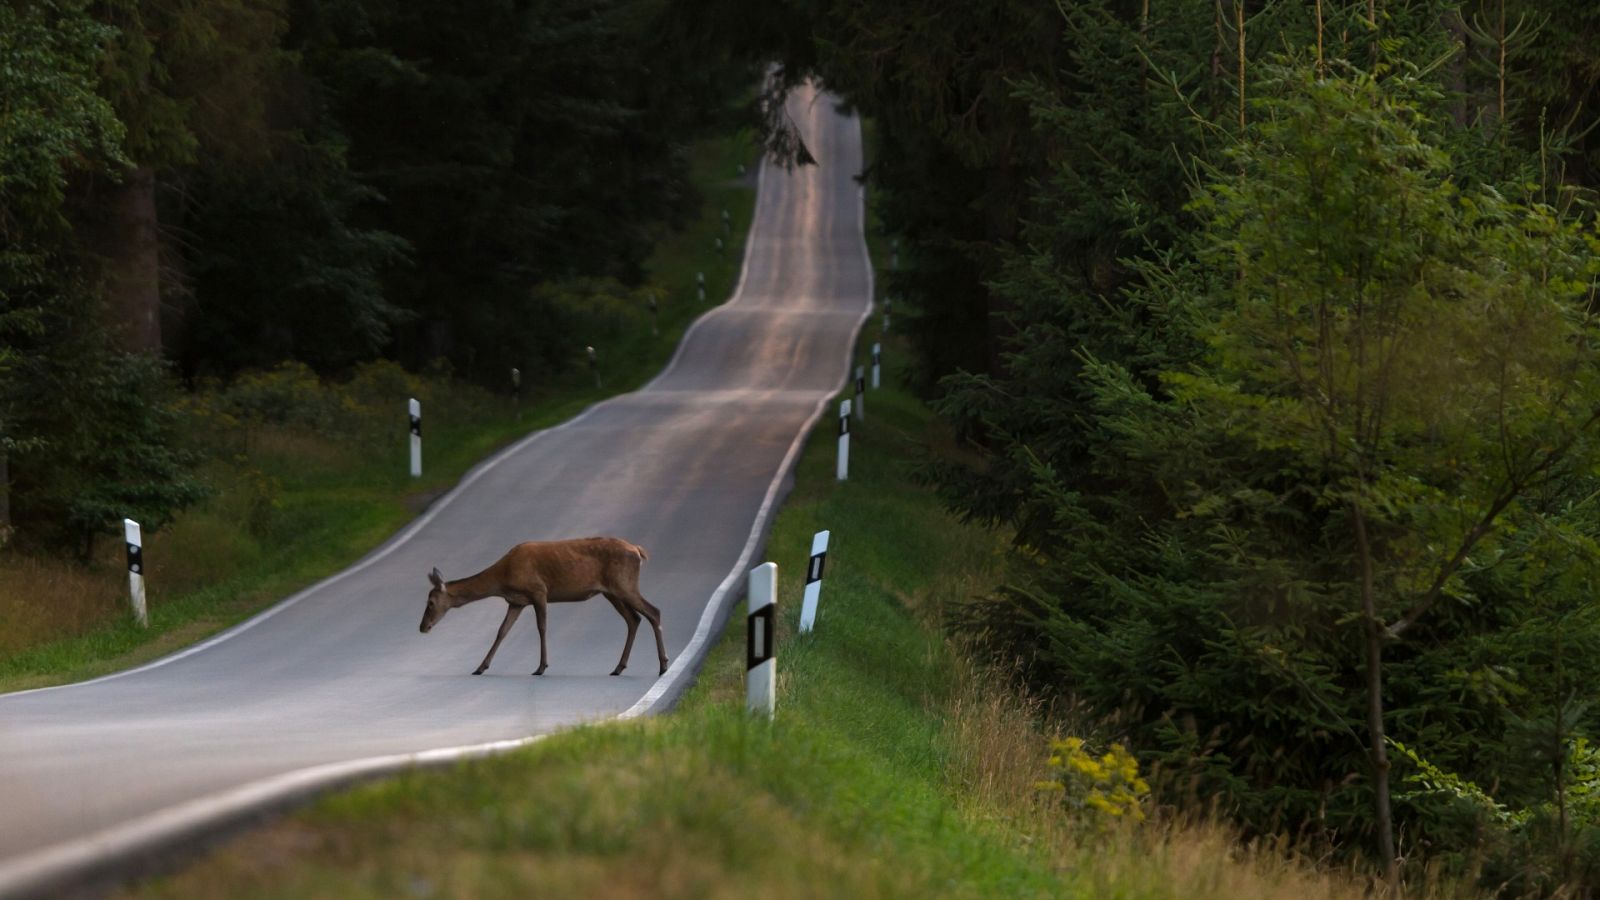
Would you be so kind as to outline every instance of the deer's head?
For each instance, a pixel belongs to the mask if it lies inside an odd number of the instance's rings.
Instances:
[[[426,633],[454,606],[453,599],[446,586],[439,570],[435,567],[428,575],[431,587],[420,626],[420,632]]]

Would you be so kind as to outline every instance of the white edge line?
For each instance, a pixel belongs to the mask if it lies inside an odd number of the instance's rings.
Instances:
[[[831,391],[819,400],[812,414],[796,435],[767,490],[739,559],[708,600],[693,636],[666,673],[631,707],[617,716],[619,720],[631,719],[649,713],[689,670],[698,666],[698,657],[709,638],[730,590],[745,572],[762,537],[781,486],[795,465],[799,453],[815,424],[837,394],[849,382],[854,358],[854,348],[862,326],[870,316],[875,298],[875,282],[870,252],[866,240],[865,187],[857,189],[859,237],[867,280],[866,303],[852,330],[848,344],[851,350],[847,356],[839,379]],[[860,118],[855,115],[854,120],[860,137]]]
[[[57,844],[7,865],[0,873],[0,897],[47,892],[62,887],[74,874],[131,857],[208,824],[236,816],[278,800],[366,776],[493,755],[527,746],[547,736],[539,735],[524,738],[324,764],[291,771],[182,803],[73,841]]]
[[[445,494],[429,506],[427,510],[365,557],[345,569],[307,587],[260,613],[201,642],[142,665],[83,681],[0,694],[0,702],[20,696],[90,686],[161,667],[206,650],[264,622],[310,596],[378,562],[399,548],[453,502],[472,483],[505,460],[543,437],[576,424],[611,402],[650,390],[676,368],[693,333],[710,317],[732,305],[742,293],[755,240],[758,217],[752,214],[752,224],[748,234],[739,278],[730,299],[697,317],[680,339],[678,346],[665,368],[649,382],[637,390],[597,401],[569,420],[527,435],[474,466]],[[761,187],[765,179],[767,163],[763,155],[757,172],[757,205],[761,199]]]
[[[298,792],[307,792],[357,777],[494,755],[530,745],[548,734],[521,738],[329,763],[291,771],[173,806],[82,838],[53,845],[0,867],[0,897],[46,890],[64,883],[75,871],[135,855],[213,821],[240,814]],[[748,564],[762,536],[781,485],[794,466],[800,449],[825,408],[850,377],[853,349],[833,390],[821,400],[790,446],[766,492],[738,562],[709,598],[694,635],[668,671],[632,707],[614,717],[620,721],[649,713],[692,666],[691,662],[704,646],[729,591]],[[357,565],[298,593],[261,614],[192,648],[131,670],[80,683],[43,688],[6,695],[10,696],[88,685],[164,665],[218,643],[276,614],[309,594],[367,566],[392,552],[469,484],[512,453],[544,435],[575,423],[616,397],[601,400],[570,421],[530,435],[478,465],[425,514]],[[849,344],[853,348],[874,302],[874,274],[865,235],[864,187],[858,190],[859,233],[867,280],[867,302],[852,331]],[[710,311],[691,325],[670,364],[656,380],[670,372],[694,328],[715,310]],[[743,267],[746,271],[755,232],[753,216]],[[744,287],[743,270],[733,296],[718,309],[731,305]],[[758,172],[758,190],[766,172],[765,156]],[[860,119],[854,116],[859,135]]]

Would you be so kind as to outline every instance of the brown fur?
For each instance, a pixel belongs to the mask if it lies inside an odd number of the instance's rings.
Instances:
[[[640,619],[648,621],[655,632],[661,673],[665,674],[667,663],[658,610],[639,593],[640,566],[649,556],[643,548],[615,537],[592,537],[572,540],[524,542],[513,547],[499,560],[481,572],[467,578],[445,582],[436,568],[429,576],[432,586],[420,628],[426,634],[448,610],[491,596],[503,597],[508,604],[507,614],[486,657],[473,675],[486,671],[498,647],[523,609],[533,606],[540,635],[540,666],[533,674],[543,674],[547,667],[546,622],[548,603],[580,602],[603,594],[627,623],[628,633],[621,658],[612,675],[619,675],[626,667]]]

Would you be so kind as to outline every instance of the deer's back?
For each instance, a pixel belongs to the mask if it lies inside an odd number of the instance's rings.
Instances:
[[[643,551],[632,543],[613,537],[592,537],[557,541],[532,541],[519,544],[512,548],[501,562],[505,569],[505,579],[509,586],[526,588],[542,582],[552,600],[569,598],[565,595],[581,594],[585,597],[599,591],[636,591]]]

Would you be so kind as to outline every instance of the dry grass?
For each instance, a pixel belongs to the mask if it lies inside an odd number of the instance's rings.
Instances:
[[[1087,873],[1094,893],[1113,887],[1126,896],[1244,900],[1293,897],[1297,900],[1353,900],[1375,896],[1368,881],[1347,870],[1326,868],[1275,845],[1242,845],[1236,833],[1224,825],[1178,822],[1147,824],[1111,842],[1086,840],[1063,853],[1062,865]]]
[[[1102,830],[1094,822],[1069,814],[1036,785],[1047,776],[1048,741],[1059,733],[1044,723],[1075,721],[1074,713],[1047,714],[1042,704],[1025,696],[1013,674],[976,665],[968,653],[952,650],[954,691],[942,700],[948,756],[947,776],[968,813],[1019,834],[1023,843],[1049,856],[1058,872],[1075,874],[1090,896],[1173,898],[1336,900],[1383,897],[1436,898],[1479,895],[1466,885],[1423,870],[1401,890],[1391,891],[1360,872],[1281,840],[1244,841],[1236,829],[1208,814],[1159,816],[1155,820]]]
[[[125,569],[113,564],[86,567],[67,561],[9,553],[0,555],[0,636],[0,658],[48,640],[84,634],[110,617],[127,613]]]
[[[1046,776],[1044,761],[1048,755],[1048,733],[1041,730],[1042,710],[1040,703],[1007,690],[1004,675],[975,665],[964,653],[952,652],[954,691],[942,701],[945,725],[943,736],[949,747],[948,777],[971,809],[1008,820],[1029,822],[1033,832],[1056,825],[1062,817],[1050,815],[1037,783]]]
[[[97,539],[93,558],[86,564],[72,558],[46,557],[13,550],[0,553],[0,659],[50,643],[87,635],[108,624],[131,618],[123,545],[115,537]],[[171,595],[223,583],[239,574],[241,566],[260,557],[260,548],[248,530],[240,526],[247,507],[256,501],[248,484],[219,465],[207,477],[220,491],[202,504],[182,514],[168,527],[146,537],[145,562],[149,606],[153,610]]]
[[[298,427],[258,427],[251,428],[248,439],[249,455],[253,463],[263,468],[274,470],[296,468],[321,474],[358,470],[364,460],[362,455],[364,448]]]

